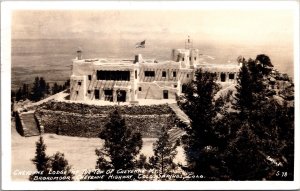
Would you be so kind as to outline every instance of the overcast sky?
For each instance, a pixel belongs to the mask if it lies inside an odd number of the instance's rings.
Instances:
[[[133,10],[131,11],[127,10],[115,11],[111,10],[87,11],[65,11],[54,10],[50,11],[14,11],[12,18],[12,38],[17,39],[38,38],[42,39],[61,38],[81,38],[130,39],[134,38],[141,39],[169,39],[184,38],[189,35],[196,39],[209,42],[216,41],[238,43],[268,43],[275,42],[283,45],[290,44],[293,40],[293,15],[291,11],[285,10],[203,10],[165,11],[145,10],[141,11]]]

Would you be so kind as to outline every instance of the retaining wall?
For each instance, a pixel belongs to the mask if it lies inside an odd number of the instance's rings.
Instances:
[[[162,126],[171,124],[171,126],[175,124],[176,116],[174,119],[174,111],[166,104],[162,105],[142,106],[96,106],[90,105],[59,102],[53,102],[41,105],[41,107],[36,110],[35,115],[38,119],[39,123],[43,127],[44,133],[54,133],[62,135],[84,137],[97,137],[109,119],[107,115],[117,107],[124,118],[127,126],[136,132],[140,132],[143,137],[157,137],[161,130]]]

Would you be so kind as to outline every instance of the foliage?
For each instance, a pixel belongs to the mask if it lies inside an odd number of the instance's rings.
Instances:
[[[163,127],[162,130],[160,137],[158,139],[153,145],[154,156],[153,156],[149,158],[149,162],[151,166],[152,169],[154,169],[158,170],[159,175],[165,175],[173,173],[172,170],[175,170],[176,166],[176,165],[173,161],[177,153],[176,149],[178,145],[178,141],[174,144],[171,143],[169,139],[170,138],[168,132],[167,128]],[[158,179],[164,180],[167,178],[160,178]]]
[[[50,158],[50,162],[51,170],[52,172],[56,172],[57,173],[50,175],[53,177],[67,177],[69,178],[65,180],[72,181],[74,176],[74,175],[71,171],[71,166],[69,166],[68,162],[65,158],[63,153],[57,152]],[[64,173],[59,173],[62,172]]]
[[[195,72],[196,80],[187,85],[186,91],[183,96],[184,102],[179,102],[179,105],[185,112],[189,117],[191,121],[190,128],[187,128],[187,135],[186,144],[184,148],[187,158],[188,165],[188,169],[196,175],[209,175],[214,174],[209,167],[216,161],[212,159],[211,151],[215,149],[218,145],[217,137],[214,130],[216,113],[216,109],[214,103],[214,96],[219,89],[219,86],[215,82],[215,75],[207,72],[203,72],[199,70]],[[214,148],[212,149],[206,149],[208,148]]]
[[[238,75],[237,82],[238,83],[236,87],[237,92],[235,95],[236,104],[235,105],[235,109],[238,109],[240,112],[240,117],[243,118],[251,111],[252,107],[253,98],[252,93],[250,80],[250,73],[248,68],[245,62],[242,65],[242,66]]]
[[[106,170],[111,169],[119,170],[120,169],[126,170],[130,169],[131,170],[135,168],[136,164],[136,157],[139,153],[141,149],[142,145],[142,139],[140,133],[133,133],[131,129],[126,126],[125,121],[122,117],[117,109],[111,113],[109,119],[110,119],[105,126],[105,128],[100,132],[99,137],[105,141],[103,149],[97,149],[96,154],[98,158],[96,165],[96,169]]]
[[[67,80],[63,85],[59,85],[55,82],[52,88],[43,77],[35,77],[33,84],[26,84],[24,83],[16,92],[14,91],[11,92],[11,100],[13,103],[13,99],[15,96],[15,101],[26,100],[24,99],[29,99],[33,101],[38,101],[44,98],[49,95],[57,93],[66,89],[70,87],[70,80]]]
[[[36,155],[34,159],[31,161],[35,164],[37,172],[29,176],[29,180],[32,181],[69,181],[73,180],[74,174],[70,171],[71,167],[68,165],[68,161],[64,158],[64,154],[58,152],[51,157],[47,156],[45,152],[46,150],[46,146],[42,137],[43,136],[40,136],[39,141],[36,142]]]
[[[44,171],[46,172],[48,167],[47,166],[47,165],[49,158],[50,157],[46,156],[45,150],[46,152],[46,146],[45,144],[42,136],[40,136],[39,141],[36,142],[36,151],[35,153],[36,155],[34,159],[32,159],[32,162],[35,164],[37,171]]]
[[[237,91],[235,98],[236,102],[233,104],[238,111],[238,114],[229,114],[229,116],[236,115],[237,119],[233,120],[227,117],[222,119],[222,124],[231,131],[227,136],[226,144],[228,145],[223,152],[223,158],[226,164],[227,172],[232,179],[237,180],[256,180],[267,179],[274,180],[279,178],[276,174],[284,169],[289,172],[289,176],[284,179],[291,179],[291,175],[293,162],[293,148],[294,115],[292,110],[285,104],[280,104],[273,94],[268,94],[268,87],[271,71],[273,66],[268,56],[264,55],[258,55],[256,60],[249,59],[248,61],[241,59],[243,62],[238,79],[238,83],[236,87]],[[282,135],[288,135],[284,138]],[[286,158],[289,156],[288,161]]]

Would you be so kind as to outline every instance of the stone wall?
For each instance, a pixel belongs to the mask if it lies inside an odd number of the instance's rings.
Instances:
[[[40,124],[43,128],[45,133],[55,133],[60,135],[84,137],[97,137],[109,119],[108,117],[109,113],[117,107],[111,106],[96,106],[90,105],[59,102],[49,102],[42,105],[36,110],[35,114]],[[171,124],[174,125],[176,118],[173,117],[174,112],[168,105],[164,104],[165,105],[139,106],[117,106],[124,119],[128,127],[133,129],[136,132],[140,132],[145,137],[157,137],[162,127],[162,126]]]

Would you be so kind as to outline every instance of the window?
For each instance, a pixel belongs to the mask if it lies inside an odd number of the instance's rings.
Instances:
[[[143,88],[139,87],[139,91],[142,91],[142,89]]]
[[[198,57],[194,57],[195,62],[197,58]]]
[[[229,79],[234,79],[234,74],[232,73],[230,74],[229,75]]]
[[[177,85],[174,85],[174,88],[177,88]]]
[[[166,77],[166,71],[162,71],[162,77]]]
[[[182,93],[186,93],[186,91],[188,87],[188,85],[186,84],[182,84]]]
[[[135,69],[135,79],[137,79],[137,71]]]
[[[187,74],[187,78],[189,78],[189,74]]]
[[[189,57],[189,61],[191,61],[191,57]]]
[[[173,77],[176,77],[176,71],[173,72]]]
[[[184,61],[184,57],[183,56],[182,61]]]
[[[92,80],[92,76],[90,75],[88,75],[88,80]]]
[[[163,90],[163,97],[164,99],[168,99],[168,90]]]
[[[77,96],[79,93],[77,90],[76,92]]]
[[[154,77],[155,75],[155,71],[145,71],[145,77]]]
[[[87,93],[90,94],[91,92],[91,90],[88,90]]]
[[[81,86],[81,82],[78,82],[78,85]]]
[[[128,71],[97,71],[97,80],[106,80],[123,81],[130,81],[130,72]]]
[[[221,73],[221,77],[220,75],[221,79],[221,82],[225,82],[226,78],[226,74],[225,73]]]

